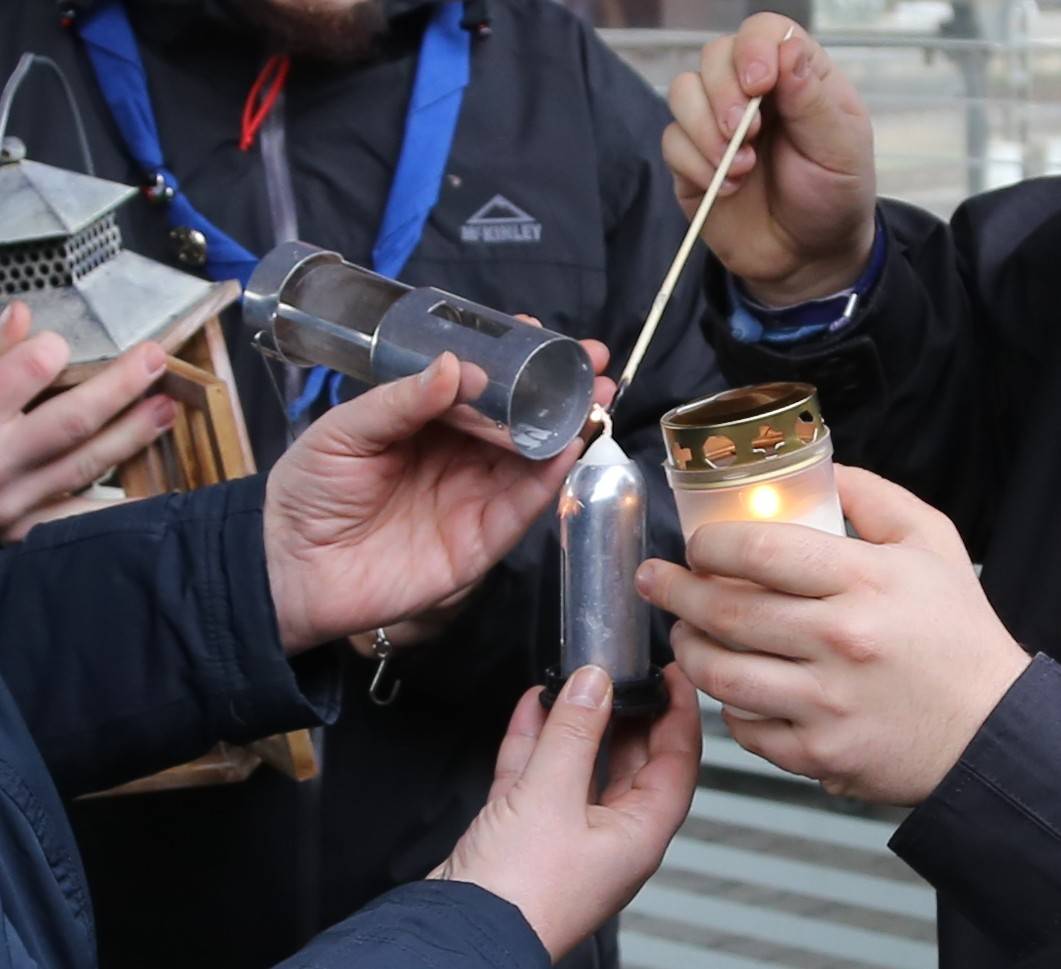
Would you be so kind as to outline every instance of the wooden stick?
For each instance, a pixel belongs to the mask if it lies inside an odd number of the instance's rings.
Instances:
[[[620,378],[615,395],[608,409],[608,414],[613,414],[620,400],[632,381],[647,351],[690,255],[698,239],[725,180],[736,154],[742,145],[762,101],[762,95],[750,100],[724,154],[712,180],[691,222],[687,232],[656,297]],[[793,36],[795,26],[790,26],[783,39],[782,44]]]

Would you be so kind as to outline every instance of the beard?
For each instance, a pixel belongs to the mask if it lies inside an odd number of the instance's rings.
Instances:
[[[340,63],[367,60],[375,54],[388,29],[388,22],[384,8],[384,0],[237,0],[244,18],[261,28],[278,48],[293,55]]]

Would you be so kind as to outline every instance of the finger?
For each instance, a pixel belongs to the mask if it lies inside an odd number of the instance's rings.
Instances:
[[[536,327],[541,328],[543,325],[539,319],[532,315],[519,313],[521,314],[515,314],[515,318],[523,322]]]
[[[810,37],[798,36],[781,45],[778,82],[771,101],[785,128],[786,137],[801,154],[833,172],[872,178],[872,130],[867,113],[855,88],[842,72],[834,71],[828,54]]]
[[[604,373],[610,361],[610,352],[607,346],[598,340],[588,339],[580,341],[590,358],[593,368],[594,374],[599,376]]]
[[[672,113],[681,129],[690,139],[700,154],[715,168],[720,164],[730,139],[740,122],[746,101],[737,89],[735,96],[740,102],[721,110],[713,99],[709,100],[710,90],[705,90],[706,79],[694,74],[683,74],[674,80],[671,90]],[[735,179],[749,170],[753,151],[749,146],[738,150],[730,169],[731,174]]]
[[[862,540],[876,544],[903,544],[937,551],[964,564],[968,564],[968,556],[953,523],[944,515],[905,489],[869,471],[837,465],[835,469],[837,486],[845,514]]]
[[[773,90],[778,81],[781,48],[790,32],[793,38],[806,38],[806,34],[800,26],[790,19],[778,14],[765,12],[746,18],[733,39],[730,73],[739,86],[739,92],[747,98],[765,95]],[[736,92],[729,92],[733,97]]]
[[[41,503],[62,494],[75,493],[90,485],[112,468],[126,461],[144,449],[173,425],[177,408],[169,398],[159,395],[143,401],[90,440],[58,459],[20,475],[0,491],[0,522],[10,523]]]
[[[635,776],[649,762],[649,729],[651,722],[642,718],[619,719],[613,724],[607,752],[607,782],[601,797],[601,804],[608,805],[631,789]]]
[[[651,726],[649,734],[649,762],[637,772],[629,791],[609,806],[621,812],[640,826],[642,837],[661,854],[664,847],[687,816],[699,775],[702,734],[699,708],[696,691],[677,665],[672,663],[663,672],[670,700],[666,713]]]
[[[431,421],[443,415],[456,401],[460,385],[460,363],[454,354],[445,351],[422,373],[376,387],[351,401],[332,409],[307,432],[318,440],[315,446],[352,456],[371,456],[379,453],[398,441],[409,438]]]
[[[690,217],[714,178],[716,168],[700,152],[691,139],[675,122],[665,129],[662,141],[663,154],[668,166],[674,174],[675,192],[679,202]],[[720,196],[732,195],[739,186],[739,180],[726,178],[720,191]],[[746,151],[751,152],[751,168],[754,163],[754,149],[748,147]]]
[[[752,652],[739,652],[726,648],[708,636],[681,621],[673,629],[671,639],[679,666],[694,685],[726,706],[758,716],[802,722],[808,715],[817,691],[816,682],[804,664],[780,657]]]
[[[749,582],[704,574],[694,574],[677,566],[669,566],[675,573],[666,581],[670,582],[668,611],[730,648],[759,651],[794,659],[808,659],[820,655],[821,629],[828,615],[822,615],[828,607],[818,599],[780,593]]]
[[[6,420],[17,414],[43,391],[52,384],[66,366],[70,355],[69,347],[63,339],[55,333],[44,332],[19,343],[6,352],[0,362],[0,421]]]
[[[609,378],[605,377],[597,377],[594,382],[593,401],[603,407],[607,408],[611,403],[617,388],[615,382]]]
[[[589,666],[576,671],[562,689],[548,717],[523,775],[528,791],[533,791],[552,804],[553,809],[584,812],[601,742],[610,718],[613,692],[612,683],[606,672],[598,667]]]
[[[816,779],[813,762],[793,725],[785,720],[746,720],[723,711],[723,719],[735,741],[746,750],[791,773]]]
[[[28,414],[25,421],[26,446],[21,456],[20,466],[29,468],[54,458],[84,443],[144,394],[166,369],[166,354],[157,344],[146,344],[129,351],[98,374],[80,385],[48,401]],[[151,427],[150,414],[141,413],[141,419],[126,426],[131,430],[139,432],[131,444],[138,445],[134,451],[122,456],[123,460],[145,446],[144,433]],[[167,416],[165,405],[159,403],[157,411],[159,433],[171,426],[173,417],[172,405]]]
[[[541,688],[534,688],[526,692],[514,711],[498,754],[493,783],[488,797],[489,801],[504,796],[522,777],[539,740],[547,715],[540,701]]]
[[[462,578],[464,582],[476,581],[520,540],[531,525],[554,500],[564,480],[584,448],[584,442],[577,437],[560,455],[545,462],[535,462],[515,455],[502,453],[502,459],[495,468],[489,484],[489,496],[482,511],[478,549],[467,553],[466,573]]]
[[[11,301],[0,312],[0,356],[22,341],[28,335],[31,324],[31,315],[27,305],[19,301]]]
[[[693,571],[749,580],[767,588],[798,595],[819,597],[836,594],[851,586],[854,573],[862,574],[870,560],[864,548],[844,537],[835,536],[804,526],[785,523],[741,522],[722,522],[704,525],[694,533],[687,546],[687,559]]]

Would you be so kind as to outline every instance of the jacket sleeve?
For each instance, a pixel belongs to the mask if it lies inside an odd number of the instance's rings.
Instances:
[[[541,942],[516,907],[474,885],[459,882],[423,881],[395,889],[318,937],[277,969],[343,969],[353,966],[368,969],[548,969],[551,961]]]
[[[892,849],[960,909],[971,923],[994,940],[1012,959],[1029,958],[1029,965],[1046,965],[1044,952],[1061,953],[1061,719],[1061,667],[1040,653],[995,709],[961,758],[932,795],[910,815],[891,840]]]
[[[838,334],[782,351],[738,342],[729,333],[724,271],[714,261],[706,275],[709,303],[725,309],[708,313],[708,329],[728,378],[735,384],[777,380],[804,380],[817,386],[839,460],[873,469],[919,494],[955,519],[975,556],[982,551],[991,519],[992,499],[1005,484],[1006,462],[996,460],[1004,429],[1023,422],[1034,402],[1026,388],[1036,386],[1036,368],[1044,365],[1042,348],[1055,340],[1052,322],[1054,255],[1061,240],[1061,180],[1043,179],[972,199],[960,208],[949,225],[924,212],[898,202],[880,202],[888,256],[881,277],[851,326]]]
[[[220,740],[243,742],[333,718],[339,705],[332,658],[325,649],[289,663],[279,642],[267,576],[262,533],[263,478],[252,478],[207,490],[132,504],[34,529],[24,543],[0,557],[0,676],[6,681],[62,793],[71,795],[100,789],[200,755]]]

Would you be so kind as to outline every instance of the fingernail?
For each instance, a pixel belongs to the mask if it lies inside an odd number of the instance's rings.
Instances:
[[[9,301],[0,312],[0,328],[6,326],[10,319],[13,311],[13,306]]]
[[[801,54],[797,59],[793,67],[793,76],[797,79],[802,80],[806,78],[810,71],[810,62],[806,54]]]
[[[168,430],[174,423],[176,416],[176,404],[169,398],[162,398],[153,405],[153,417],[156,427],[161,430]]]
[[[611,690],[611,679],[602,668],[594,666],[586,666],[576,671],[567,685],[565,699],[570,704],[590,709],[599,709],[607,699]]]
[[[156,376],[162,372],[166,365],[166,356],[164,351],[158,345],[151,345],[147,347],[144,356],[144,365],[147,372],[152,377]]]
[[[644,597],[649,597],[651,593],[655,580],[655,567],[650,563],[645,563],[640,566],[635,575],[635,584],[638,592]]]
[[[747,88],[755,86],[765,80],[769,75],[770,71],[768,66],[764,62],[756,60],[750,63],[746,68],[743,75],[743,85]]]
[[[723,125],[727,136],[731,136],[737,129],[741,121],[745,109],[739,105],[732,105],[726,112],[723,121]]]

